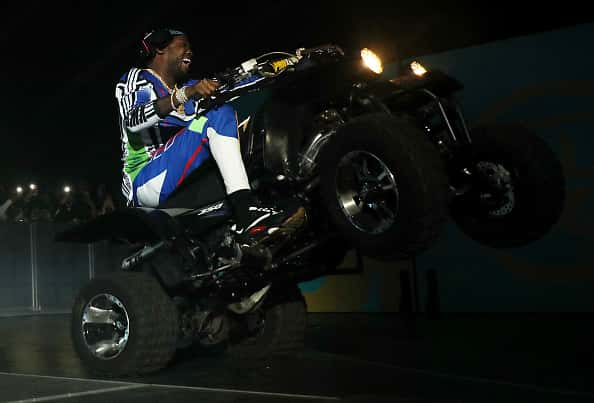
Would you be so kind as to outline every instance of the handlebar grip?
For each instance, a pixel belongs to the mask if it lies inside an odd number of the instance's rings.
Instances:
[[[271,62],[270,65],[275,73],[277,73],[291,66],[295,65],[299,61],[299,57],[291,57],[283,59],[282,59]]]

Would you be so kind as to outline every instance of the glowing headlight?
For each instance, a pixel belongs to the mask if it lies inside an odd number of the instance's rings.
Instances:
[[[32,183],[29,185],[30,190],[36,190],[37,188],[36,184]]]
[[[64,186],[63,191],[66,193],[70,193],[71,191],[71,187],[69,186]]]
[[[19,185],[16,189],[16,192],[20,194],[21,193],[23,192],[23,188],[20,186]]]
[[[374,52],[367,48],[361,49],[361,56],[363,60],[363,64],[377,74],[381,74],[383,71],[382,61]]]
[[[414,61],[410,63],[410,67],[414,74],[420,77],[427,73],[427,71],[425,67],[420,63],[416,61]]]

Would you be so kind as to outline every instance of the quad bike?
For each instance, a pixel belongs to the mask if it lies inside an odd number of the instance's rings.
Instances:
[[[266,101],[250,105],[253,111],[240,119],[240,145],[252,186],[259,198],[281,204],[299,203],[306,211],[307,222],[281,242],[262,246],[258,251],[247,253],[239,247],[231,233],[232,218],[221,178],[214,163],[203,165],[159,208],[125,208],[62,232],[56,239],[71,242],[119,241],[132,248],[118,271],[107,277],[93,279],[78,293],[72,312],[72,339],[78,355],[91,370],[110,375],[144,374],[164,367],[176,352],[189,347],[253,358],[289,350],[303,345],[307,309],[298,282],[331,273],[350,248],[373,258],[406,259],[423,252],[437,241],[448,216],[472,239],[493,247],[519,247],[546,235],[559,218],[564,200],[564,179],[558,159],[542,139],[522,126],[498,125],[469,128],[453,95],[463,87],[457,80],[437,70],[427,70],[418,63],[410,63],[398,77],[382,78],[380,61],[367,48],[362,52],[363,60],[348,56],[337,46],[329,45],[287,53],[272,52],[214,76],[222,84],[214,96],[199,101],[200,111],[226,103],[248,100],[255,93]]]

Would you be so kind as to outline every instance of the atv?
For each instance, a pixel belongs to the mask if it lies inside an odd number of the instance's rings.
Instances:
[[[108,375],[144,374],[165,367],[176,351],[223,352],[243,357],[261,357],[302,347],[307,309],[298,283],[331,273],[351,249],[363,256],[385,259],[409,259],[427,250],[439,239],[443,226],[450,217],[470,239],[495,248],[520,247],[543,237],[557,221],[564,205],[565,185],[560,162],[542,138],[522,126],[504,125],[469,127],[454,97],[463,84],[441,71],[428,69],[416,62],[404,66],[396,77],[384,78],[380,59],[367,48],[354,58],[333,44],[293,52],[271,52],[213,76],[221,84],[215,96],[198,101],[201,112],[225,103],[234,103],[240,115],[240,145],[252,187],[262,201],[303,205],[305,223],[280,239],[247,252],[237,245],[231,231],[233,220],[220,174],[213,162],[201,166],[160,208],[125,208],[68,229],[57,236],[58,241],[90,243],[107,239],[127,245],[130,250],[117,271],[106,277],[92,279],[79,293],[72,309],[72,339],[76,350],[85,365],[93,371]]]

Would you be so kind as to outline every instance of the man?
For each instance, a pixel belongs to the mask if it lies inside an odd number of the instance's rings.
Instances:
[[[123,176],[122,191],[130,206],[156,207],[164,202],[192,171],[200,167],[203,162],[212,157],[220,170],[236,221],[235,229],[240,240],[247,245],[254,245],[268,234],[272,233],[286,222],[303,216],[303,209],[282,210],[258,205],[252,193],[240,152],[236,112],[227,104],[197,115],[195,99],[212,96],[220,84],[211,80],[188,80],[188,74],[194,56],[187,36],[182,32],[170,29],[160,29],[145,34],[141,42],[141,52],[145,61],[145,69],[132,68],[117,82],[115,95],[119,106],[122,148]]]

